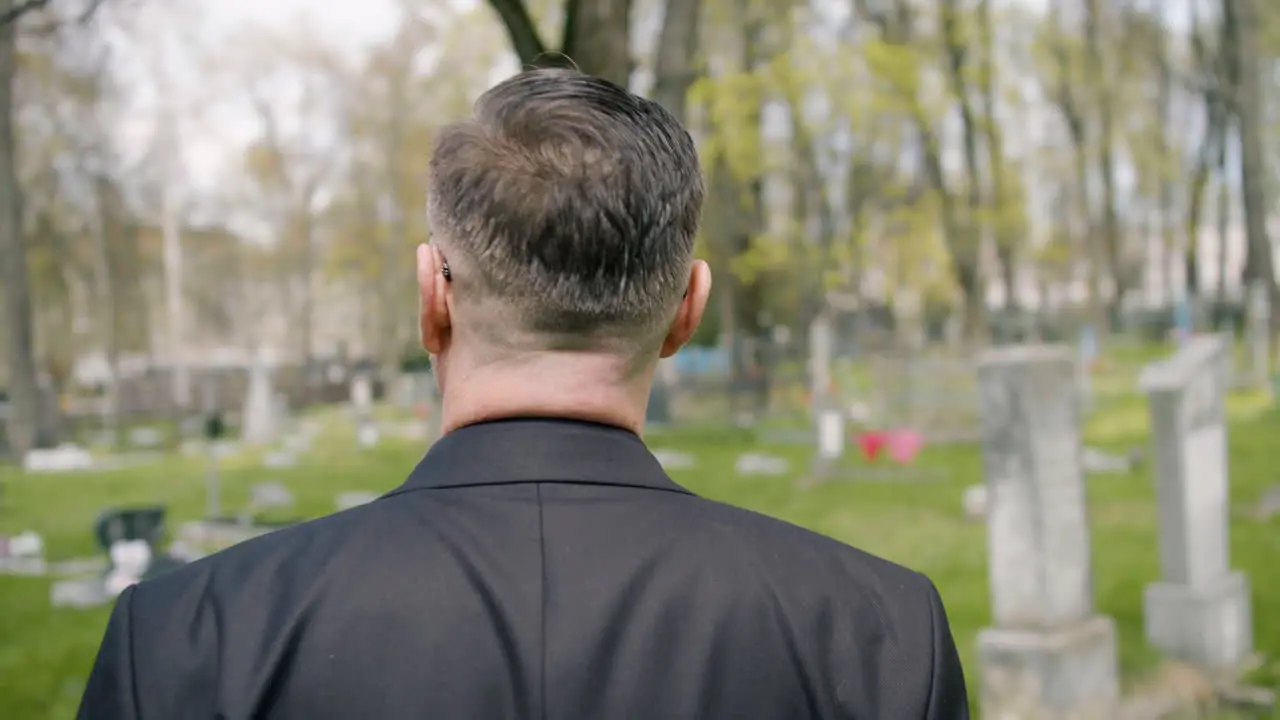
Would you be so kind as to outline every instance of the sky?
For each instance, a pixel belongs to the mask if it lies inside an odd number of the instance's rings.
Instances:
[[[328,36],[356,46],[374,41],[392,30],[396,17],[395,7],[390,0],[336,0],[319,4],[311,0],[218,0],[205,3],[202,11],[207,22],[221,31],[243,26],[261,25],[284,27],[305,17]]]

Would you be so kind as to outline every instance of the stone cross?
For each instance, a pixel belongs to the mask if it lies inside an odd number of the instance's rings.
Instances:
[[[1143,600],[1147,642],[1173,658],[1213,670],[1236,668],[1253,651],[1250,591],[1246,576],[1229,568],[1229,494],[1227,440],[1224,400],[1231,347],[1223,336],[1204,336],[1194,339],[1172,357],[1144,369],[1139,384],[1148,395],[1159,519],[1159,538],[1162,579],[1148,586]]]
[[[1270,317],[1271,313],[1269,291],[1264,283],[1254,283],[1249,290],[1248,319],[1248,338],[1252,376],[1251,380],[1256,387],[1265,387],[1270,383],[1271,352]]]
[[[985,473],[989,494],[987,511],[989,570],[994,626],[979,633],[978,648],[984,717],[1108,717],[1119,694],[1115,622],[1094,612],[1090,542],[1078,420],[1075,353],[1068,347],[1016,346],[988,351],[980,357],[978,373]]]

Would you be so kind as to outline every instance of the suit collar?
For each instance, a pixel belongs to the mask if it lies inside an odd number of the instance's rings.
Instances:
[[[439,439],[415,468],[405,483],[388,495],[423,489],[542,482],[557,482],[638,487],[692,494],[668,477],[661,465],[636,434],[623,429],[589,422],[557,419],[509,419],[476,424],[457,429]]]

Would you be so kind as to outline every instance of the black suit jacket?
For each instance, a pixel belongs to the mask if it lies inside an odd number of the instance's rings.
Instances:
[[[636,435],[619,429],[570,421],[512,420],[470,426],[448,434],[433,447],[403,485],[373,503],[272,533],[131,588],[118,598],[78,715],[85,720],[281,719],[608,720],[751,720],[968,718],[961,667],[939,595],[926,577],[793,525],[695,496],[672,481]]]

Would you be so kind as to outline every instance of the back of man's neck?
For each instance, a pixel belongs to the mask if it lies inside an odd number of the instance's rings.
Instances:
[[[617,426],[639,434],[643,429],[648,387],[647,376],[624,381],[615,359],[599,356],[559,354],[526,360],[517,365],[490,365],[467,368],[451,367],[442,405],[441,430],[446,433],[463,426],[491,420],[525,417],[574,419]]]

